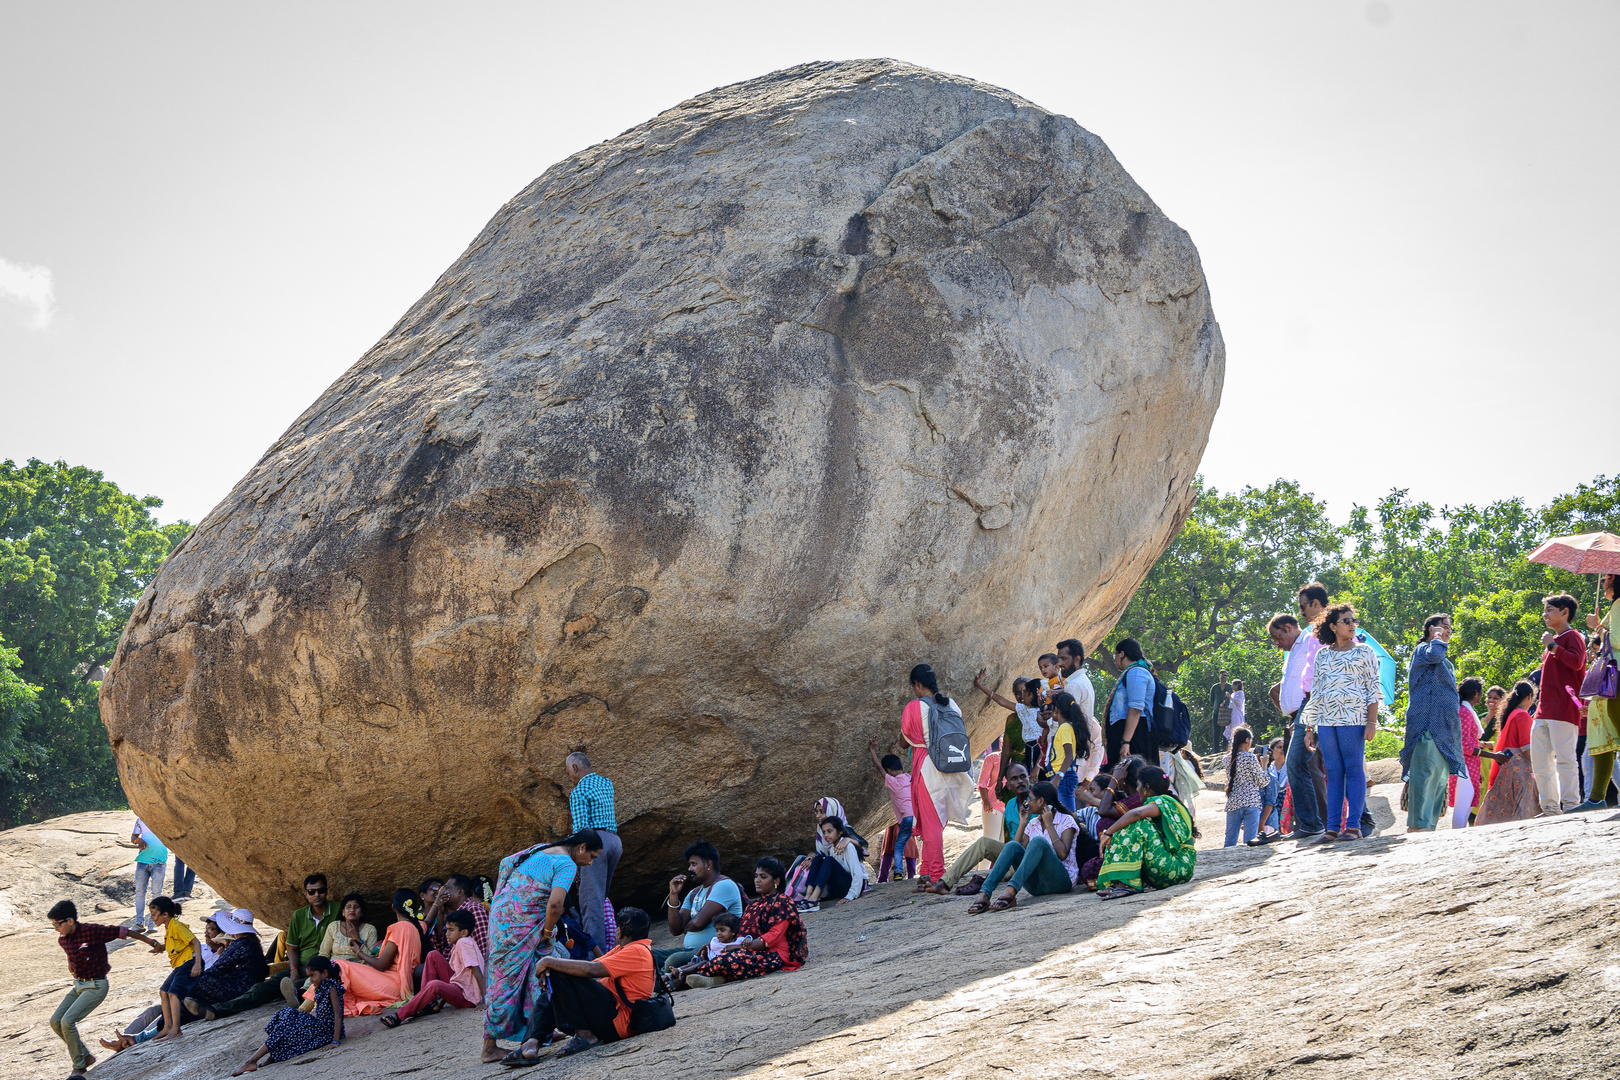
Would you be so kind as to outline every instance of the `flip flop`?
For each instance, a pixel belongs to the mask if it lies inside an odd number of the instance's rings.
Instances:
[[[1347,841],[1358,841],[1362,839],[1362,835],[1358,829],[1346,829],[1339,834],[1338,840],[1342,842]]]
[[[401,1026],[405,1022],[400,1019],[397,1014],[385,1014],[380,1019],[381,1024],[386,1028],[391,1029],[395,1029]]]
[[[1107,888],[1098,892],[1097,896],[1099,900],[1109,900],[1121,898],[1127,896],[1136,895],[1137,891],[1122,885]]]
[[[566,1057],[592,1048],[596,1044],[589,1042],[576,1035],[571,1038],[555,1056],[560,1057]]]

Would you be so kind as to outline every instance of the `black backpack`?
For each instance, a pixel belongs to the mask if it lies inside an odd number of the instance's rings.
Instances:
[[[1155,740],[1164,749],[1178,749],[1187,745],[1190,741],[1191,725],[1190,713],[1183,701],[1155,676],[1154,703],[1151,727]]]

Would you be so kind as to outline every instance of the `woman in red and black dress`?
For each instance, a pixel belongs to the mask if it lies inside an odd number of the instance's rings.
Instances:
[[[778,971],[794,971],[808,959],[807,935],[795,905],[782,891],[786,873],[778,860],[766,856],[756,862],[754,880],[757,897],[747,905],[742,915],[739,940],[726,946],[722,953],[686,977],[688,985],[701,986],[756,977]]]

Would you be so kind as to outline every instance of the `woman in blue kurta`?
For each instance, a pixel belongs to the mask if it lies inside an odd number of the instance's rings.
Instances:
[[[1450,615],[1436,614],[1426,619],[1423,639],[1414,651],[1409,669],[1405,741],[1400,757],[1408,789],[1408,831],[1433,831],[1447,804],[1448,776],[1468,774],[1461,750],[1460,705],[1456,676],[1447,655],[1452,630]]]
[[[530,1014],[540,999],[542,975],[534,966],[540,954],[551,947],[552,932],[565,909],[567,891],[576,878],[578,867],[590,865],[604,847],[596,830],[583,829],[555,844],[537,845],[507,857],[501,862],[490,912],[486,1007],[482,1060],[487,1063],[499,1062],[503,1055],[495,1043],[498,1038],[516,1038],[526,1030]]]

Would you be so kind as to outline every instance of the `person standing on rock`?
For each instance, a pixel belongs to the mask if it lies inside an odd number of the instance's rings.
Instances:
[[[1112,767],[1130,756],[1138,756],[1147,761],[1157,761],[1159,748],[1152,732],[1151,721],[1155,688],[1155,680],[1138,641],[1132,638],[1124,638],[1114,646],[1114,661],[1121,674],[1110,699],[1107,738],[1107,759]]]
[[[1361,839],[1364,833],[1351,822],[1359,823],[1366,801],[1365,744],[1376,732],[1378,708],[1384,702],[1376,655],[1369,646],[1356,640],[1357,615],[1352,605],[1342,604],[1329,608],[1314,632],[1326,647],[1318,650],[1313,669],[1311,699],[1305,711],[1307,726],[1314,731],[1326,765],[1328,805],[1324,832],[1317,842]]]
[[[1453,628],[1449,614],[1431,615],[1425,622],[1422,639],[1413,652],[1408,674],[1408,707],[1405,714],[1405,737],[1400,759],[1408,789],[1408,831],[1433,832],[1445,807],[1448,776],[1468,776],[1462,752],[1459,689],[1447,651]]]
[[[1532,727],[1530,753],[1543,817],[1571,811],[1584,800],[1578,782],[1576,747],[1583,707],[1578,695],[1586,670],[1586,651],[1584,637],[1570,625],[1578,613],[1577,601],[1567,593],[1544,597],[1543,620],[1547,628],[1541,638],[1545,650],[1541,668],[1540,693]]]
[[[974,788],[968,771],[943,773],[935,766],[930,754],[929,709],[924,707],[924,699],[931,701],[932,709],[961,718],[961,708],[940,690],[936,674],[928,664],[918,664],[910,671],[909,682],[914,698],[902,710],[902,736],[912,749],[913,806],[917,822],[917,831],[923,847],[915,892],[928,892],[944,875],[943,827],[946,820],[967,821]]]
[[[1607,793],[1613,776],[1617,753],[1620,749],[1620,698],[1590,698],[1588,709],[1587,750],[1593,765],[1589,775],[1590,787],[1586,801],[1575,808],[1577,812],[1605,809],[1607,805]],[[1587,628],[1600,633],[1600,646],[1612,649],[1616,619],[1616,602],[1620,597],[1620,573],[1603,576],[1603,590],[1610,602],[1606,613],[1601,619],[1594,613],[1586,617]]]
[[[129,840],[138,850],[135,867],[135,914],[133,924],[135,930],[144,931],[146,927],[147,907],[149,900],[162,895],[169,852],[166,847],[143,821],[137,817]]]
[[[1225,717],[1223,713],[1230,705],[1230,688],[1227,671],[1222,669],[1218,682],[1210,687],[1209,719],[1212,727],[1213,737],[1218,740],[1224,737]]]
[[[573,831],[594,830],[602,841],[602,849],[595,861],[581,870],[579,881],[579,903],[583,927],[593,941],[594,955],[599,956],[608,948],[606,908],[611,881],[622,852],[622,845],[617,833],[614,785],[610,780],[595,771],[583,747],[579,747],[565,759],[566,770],[574,785],[569,796]]]

